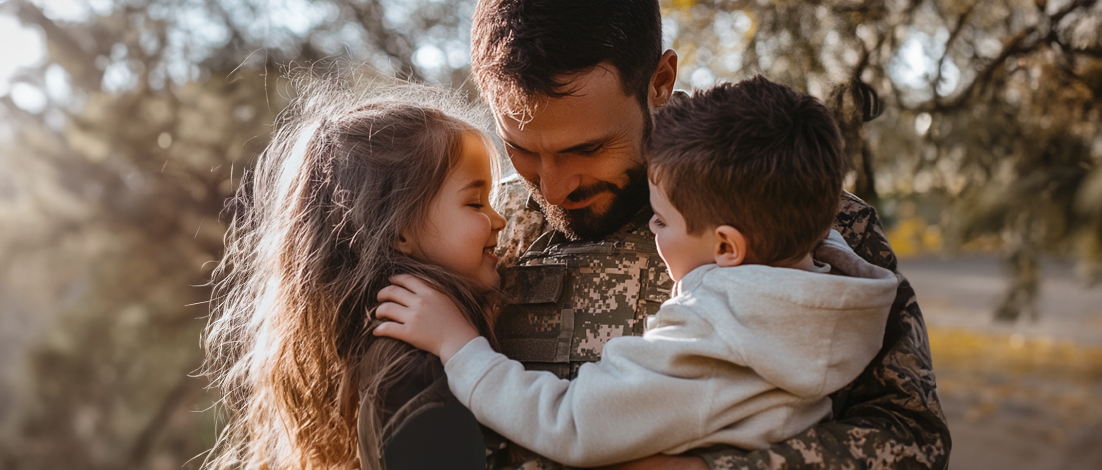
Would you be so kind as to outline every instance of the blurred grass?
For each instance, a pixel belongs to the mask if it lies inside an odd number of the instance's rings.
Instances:
[[[1028,338],[1021,334],[982,333],[960,329],[947,329],[930,327],[929,332],[931,351],[937,368],[949,368],[975,372],[994,371],[1017,376],[1029,375],[1072,382],[1093,383],[1102,380],[1102,346],[1081,345],[1067,340],[1058,340],[1048,337]]]
[[[889,243],[898,257],[908,257],[927,252],[937,252],[941,250],[943,242],[941,230],[936,226],[930,226],[921,218],[914,216],[910,216],[901,219],[886,233]]]
[[[939,393],[944,397],[962,398],[970,404],[962,417],[971,423],[1015,407],[1026,407],[1060,425],[1071,427],[1102,422],[1102,346],[1086,345],[1044,336],[1030,337],[1020,334],[991,333],[935,327],[928,330]]]

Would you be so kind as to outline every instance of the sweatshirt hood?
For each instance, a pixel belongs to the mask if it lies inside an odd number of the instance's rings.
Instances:
[[[695,298],[724,297],[732,314],[717,321],[716,334],[732,337],[732,353],[744,358],[746,364],[756,364],[755,371],[767,380],[797,395],[815,395],[826,386],[843,379],[848,384],[880,350],[887,320],[899,283],[899,277],[891,271],[872,265],[856,255],[837,232],[832,230],[830,236],[819,245],[813,255],[816,261],[829,265],[831,274],[757,265],[749,265],[721,268],[713,264],[700,267],[687,274],[674,289],[685,294],[670,300],[680,303],[693,303]]]

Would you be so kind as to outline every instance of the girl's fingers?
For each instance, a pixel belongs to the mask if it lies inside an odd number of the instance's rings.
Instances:
[[[407,288],[397,285],[390,285],[381,289],[377,295],[377,299],[381,302],[392,302],[409,307],[416,298],[416,295]]]

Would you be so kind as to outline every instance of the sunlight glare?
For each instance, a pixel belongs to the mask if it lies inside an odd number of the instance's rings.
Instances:
[[[21,68],[40,66],[45,58],[45,41],[43,33],[37,27],[25,27],[15,17],[8,15],[0,15],[0,44],[14,45],[17,47],[8,47],[0,48],[0,97],[7,95],[11,87],[11,80]]]

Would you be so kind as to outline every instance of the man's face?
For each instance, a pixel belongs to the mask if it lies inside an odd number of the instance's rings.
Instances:
[[[555,229],[574,239],[598,238],[614,231],[634,215],[648,202],[646,171],[643,157],[646,115],[635,97],[624,93],[618,72],[613,66],[600,65],[592,70],[572,76],[568,85],[575,93],[559,98],[546,98],[538,103],[527,122],[519,122],[508,114],[495,110],[497,127],[513,165]]]

